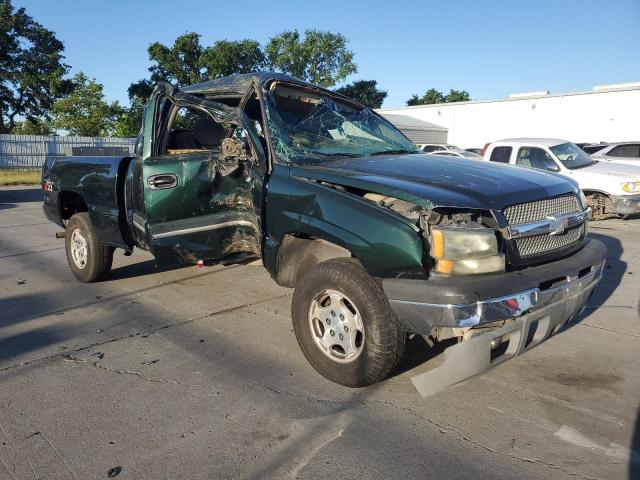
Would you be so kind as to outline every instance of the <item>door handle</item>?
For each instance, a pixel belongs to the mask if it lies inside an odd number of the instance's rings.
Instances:
[[[149,177],[147,182],[150,189],[165,189],[177,187],[178,182],[176,174],[159,174]]]

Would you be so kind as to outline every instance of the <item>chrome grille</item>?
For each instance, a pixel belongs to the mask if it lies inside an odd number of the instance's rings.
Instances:
[[[584,229],[584,224],[568,230],[561,234],[553,235],[545,234],[515,239],[516,248],[520,257],[523,258],[535,255],[551,253],[569,246],[577,242],[580,238]]]
[[[513,205],[508,207],[503,211],[510,225],[530,223],[543,220],[548,216],[569,214],[580,211],[579,205],[575,195],[565,195],[532,202]]]

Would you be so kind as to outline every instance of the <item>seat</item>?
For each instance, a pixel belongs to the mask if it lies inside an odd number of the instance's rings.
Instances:
[[[520,151],[519,156],[517,160],[517,165],[526,167],[531,168],[535,166],[533,164],[532,166],[531,156],[531,152],[532,151],[524,149]]]
[[[201,115],[195,123],[193,130],[193,134],[196,140],[202,148],[210,150],[218,148],[222,142],[222,141],[227,135],[227,133],[223,126],[208,115]]]
[[[544,152],[538,149],[534,149],[530,151],[530,157],[531,167],[544,170],[546,167],[544,157]]]
[[[204,148],[191,130],[180,129],[170,131],[167,146],[167,150],[177,151],[176,150],[182,151],[185,150],[199,150]]]

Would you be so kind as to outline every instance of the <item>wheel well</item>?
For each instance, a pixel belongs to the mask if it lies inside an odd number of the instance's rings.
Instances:
[[[298,237],[292,234],[286,234],[283,239],[278,250],[276,270],[276,280],[278,284],[288,287],[294,287],[297,281],[305,274],[318,264],[327,260],[335,258],[349,258],[353,256],[350,251],[342,247],[328,241],[320,239]]]
[[[61,191],[59,198],[59,205],[61,220],[69,220],[73,214],[80,212],[87,212],[88,208],[82,196],[75,192],[71,191]]]
[[[605,193],[607,192],[596,190],[583,190],[584,195],[587,196],[595,194],[602,195],[608,197],[609,197],[609,194]]]

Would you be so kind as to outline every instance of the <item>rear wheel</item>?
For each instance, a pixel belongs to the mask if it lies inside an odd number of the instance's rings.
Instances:
[[[402,359],[405,347],[405,332],[390,307],[380,283],[370,277],[356,260],[340,258],[321,263],[305,275],[296,286],[292,304],[292,315],[294,330],[299,344],[307,360],[320,374],[337,383],[351,387],[360,387],[370,385],[386,378]]]
[[[75,277],[82,282],[89,283],[101,279],[111,270],[114,248],[106,245],[98,240],[88,214],[85,212],[73,214],[66,227],[65,245],[67,260],[70,268]]]
[[[607,195],[598,193],[593,193],[586,196],[588,206],[592,209],[591,218],[594,220],[603,220],[609,218],[613,218],[617,216],[613,203]]]

